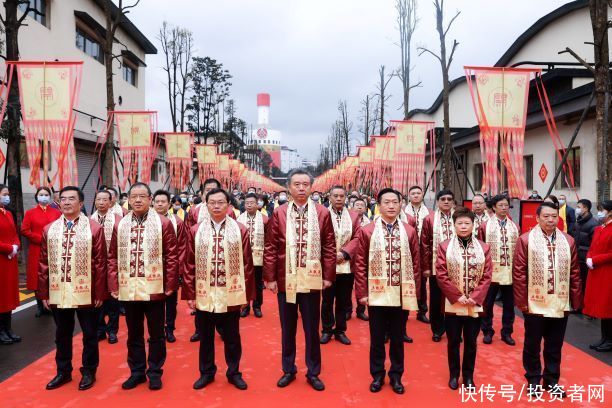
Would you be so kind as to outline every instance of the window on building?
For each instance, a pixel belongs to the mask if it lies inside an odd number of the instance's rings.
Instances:
[[[29,0],[29,4],[24,2],[18,4],[19,9],[23,12],[30,8],[28,15],[33,19],[43,25],[48,27],[47,22],[47,0]]]
[[[580,155],[581,157],[580,147],[574,147],[569,150],[566,165],[562,170],[556,184],[556,188],[570,188],[571,183],[569,169],[571,168],[573,175],[574,183],[574,187],[580,187]],[[555,157],[555,171],[561,161],[558,156],[563,156],[565,150],[559,150]]]
[[[526,155],[528,156],[524,156],[524,165],[525,175],[526,187],[529,191],[533,189],[533,155]]]
[[[76,31],[76,47],[85,53],[101,63],[105,62],[104,61],[104,54],[100,42],[92,35],[81,28],[77,26]]]
[[[477,191],[478,190],[480,189],[483,183],[483,164],[481,163],[477,163],[473,165],[473,179],[474,187]]]
[[[158,166],[159,161],[158,160],[154,160],[153,163],[151,170],[151,181],[159,181],[159,164]]]
[[[137,74],[138,68],[131,64],[131,63],[124,59],[123,61],[122,68],[122,76],[125,81],[134,86],[137,86]]]

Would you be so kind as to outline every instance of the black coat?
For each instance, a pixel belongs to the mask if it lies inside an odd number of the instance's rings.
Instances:
[[[594,218],[590,212],[578,217],[571,235],[574,237],[578,251],[578,255],[579,261],[583,263],[585,262],[587,253],[590,247],[595,227],[600,225],[597,219]]]

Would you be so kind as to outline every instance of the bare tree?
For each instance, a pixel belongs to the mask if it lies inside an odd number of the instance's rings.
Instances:
[[[385,76],[385,66],[381,65],[379,69],[379,82],[377,86],[377,95],[379,99],[378,104],[379,118],[380,124],[379,122],[380,129],[379,134],[383,135],[385,126],[385,109],[387,100],[392,96],[386,94],[386,89],[389,83],[395,74],[392,73]]]
[[[135,0],[130,4],[123,0],[117,0],[116,4],[109,0],[101,2],[105,16],[106,26],[105,36],[101,40],[101,45],[104,55],[104,59],[106,82],[107,112],[114,111],[115,105],[113,83],[113,61],[121,56],[113,53],[113,44],[118,41],[115,37],[117,30],[121,24],[125,23],[127,14],[139,4],[140,0]],[[114,157],[114,130],[113,126],[108,126],[108,132],[104,151],[102,155],[102,184],[109,185],[113,185]]]
[[[434,5],[436,13],[436,28],[439,36],[440,44],[440,53],[438,54],[425,47],[418,47],[419,52],[419,56],[425,53],[429,53],[439,61],[441,67],[443,84],[443,122],[444,126],[443,137],[443,141],[442,176],[442,182],[444,187],[450,187],[451,183],[451,172],[452,162],[451,149],[453,148],[451,143],[449,117],[449,96],[450,92],[449,69],[452,62],[454,54],[459,43],[454,39],[447,59],[446,38],[449,30],[456,19],[459,15],[461,11],[457,11],[445,27],[444,22],[444,0],[434,0]]]
[[[398,71],[398,76],[402,82],[404,119],[408,119],[409,107],[409,98],[411,89],[421,86],[421,81],[411,85],[411,81],[410,74],[412,69],[411,64],[411,48],[412,38],[417,26],[419,20],[417,16],[417,5],[416,0],[396,0],[396,4],[398,29],[400,36],[400,40],[399,45],[401,53],[401,65]]]
[[[185,99],[186,93],[189,87],[190,79],[189,71],[190,71],[193,47],[193,37],[191,31],[177,27],[171,27],[164,21],[158,35],[159,40],[165,57],[163,69],[166,74],[169,104],[172,123],[173,125],[173,131],[184,131],[186,107],[185,106]]]
[[[338,110],[340,114],[340,117],[338,121],[338,129],[340,137],[339,141],[342,147],[345,151],[346,155],[350,154],[350,134],[353,125],[349,118],[348,114],[347,103],[346,101],[339,101],[338,106]]]
[[[361,102],[360,119],[362,121],[359,130],[363,137],[363,141],[364,145],[369,145],[369,139],[375,128],[376,121],[376,117],[375,112],[376,111],[375,98],[368,94]]]

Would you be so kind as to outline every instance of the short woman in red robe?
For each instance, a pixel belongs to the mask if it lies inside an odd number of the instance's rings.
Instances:
[[[27,289],[36,291],[38,284],[38,270],[41,240],[44,227],[57,219],[61,216],[61,212],[50,206],[52,199],[51,189],[44,187],[39,187],[35,194],[36,206],[26,212],[23,221],[21,228],[21,234],[29,240],[27,270]],[[43,308],[42,301],[36,297],[37,307],[36,317],[40,317],[43,314],[51,314]]]
[[[10,199],[9,190],[7,186],[0,184],[0,344],[12,344],[21,341],[21,338],[13,333],[11,327],[11,316],[12,312],[19,304],[19,276],[17,255],[20,248],[20,244],[12,213],[6,208],[10,203]]]
[[[599,342],[590,345],[591,349],[602,352],[612,351],[612,233],[612,200],[607,200],[602,203],[604,216],[603,225],[595,229],[590,249],[587,254],[586,262],[589,269],[585,293],[583,314],[601,319],[601,327],[602,337]]]

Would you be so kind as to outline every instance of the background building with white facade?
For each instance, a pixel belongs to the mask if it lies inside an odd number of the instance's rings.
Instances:
[[[254,144],[268,153],[272,159],[273,166],[282,169],[281,160],[281,133],[279,130],[271,129],[269,120],[270,114],[270,94],[266,93],[261,93],[257,95],[258,120],[256,129],[253,129],[252,134],[252,140]]]

